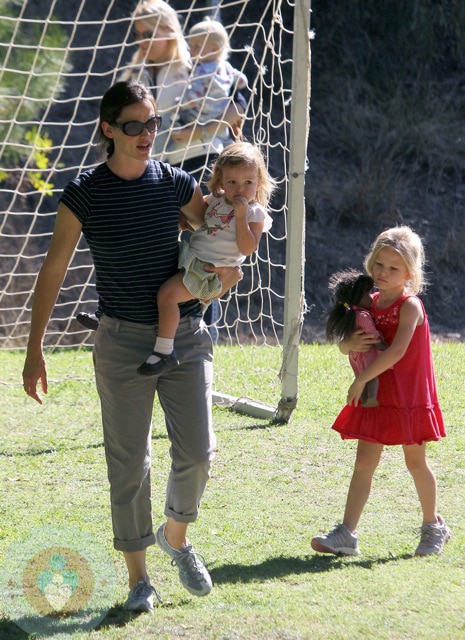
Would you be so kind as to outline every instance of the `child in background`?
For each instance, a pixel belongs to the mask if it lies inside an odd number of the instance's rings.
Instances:
[[[376,328],[370,313],[372,302],[371,292],[375,283],[371,277],[356,270],[337,271],[330,277],[329,286],[333,296],[333,305],[327,314],[326,331],[327,339],[331,342],[337,342],[349,338],[356,328],[362,329],[367,333],[372,334],[381,341],[366,353],[349,351],[349,361],[355,374],[359,373],[369,365],[378,355],[380,351],[386,348],[381,335]],[[378,406],[377,396],[378,386],[378,378],[377,377],[367,382],[361,398],[363,407]]]
[[[246,258],[257,250],[262,233],[270,229],[272,221],[266,210],[276,183],[267,171],[264,159],[259,149],[248,142],[238,142],[230,145],[222,151],[212,169],[212,176],[208,184],[211,193],[206,199],[205,223],[191,235],[190,242],[185,244],[180,254],[179,263],[180,272],[171,278],[160,287],[157,298],[159,317],[157,337],[153,353],[137,370],[144,375],[158,375],[168,367],[178,363],[173,345],[180,314],[178,304],[196,298],[206,301],[219,297],[226,292],[216,274],[208,271],[213,266],[240,266]]]
[[[420,542],[414,554],[420,556],[441,553],[452,535],[442,516],[437,513],[437,496],[436,479],[426,459],[426,442],[439,440],[446,435],[443,417],[438,399],[432,357],[428,319],[423,304],[416,294],[422,291],[424,280],[424,251],[420,237],[407,226],[399,226],[385,231],[377,237],[365,261],[365,269],[373,279],[378,292],[374,293],[372,313],[376,327],[382,334],[388,346],[367,368],[358,373],[348,391],[347,402],[332,427],[345,439],[358,439],[356,461],[347,497],[343,520],[329,534],[313,537],[311,547],[318,552],[346,555],[355,555],[359,553],[356,527],[371,490],[373,477],[385,445],[402,445],[407,468],[412,475],[423,514]],[[367,409],[359,404],[366,383],[379,375],[378,406]],[[351,351],[363,350],[361,332],[355,331],[351,337],[339,343],[341,351],[346,355]]]
[[[173,132],[172,137],[177,141],[189,141],[192,136],[193,122],[203,123],[217,119],[221,121],[230,101],[230,97],[237,91],[247,87],[247,78],[243,73],[233,67],[227,60],[230,50],[228,34],[220,22],[208,18],[190,28],[187,40],[194,66],[186,91],[180,100],[178,127]],[[218,136],[226,144],[231,143],[230,129],[218,132]]]

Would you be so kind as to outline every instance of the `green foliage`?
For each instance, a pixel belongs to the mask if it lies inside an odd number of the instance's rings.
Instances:
[[[59,25],[49,22],[44,25],[39,25],[18,20],[1,19],[0,24],[0,74],[0,120],[7,122],[0,123],[0,138],[3,142],[3,161],[6,166],[15,167],[30,156],[30,149],[24,146],[24,140],[30,135],[34,135],[34,144],[39,140],[36,133],[30,134],[31,122],[38,121],[41,110],[55,97],[61,93],[64,87],[64,74],[70,67],[63,50],[67,42],[67,35]],[[18,18],[21,4],[5,0],[0,0],[0,15],[7,17]],[[40,170],[37,160],[43,163],[46,156],[38,157],[36,148],[34,154],[34,163]],[[47,184],[36,176],[34,182],[47,189]],[[46,135],[41,134],[41,140],[48,139]]]
[[[32,185],[38,192],[42,192],[48,195],[52,195],[54,185],[46,181],[43,177],[42,170],[47,169],[49,164],[49,159],[48,154],[52,146],[52,142],[47,133],[43,135],[39,134],[38,129],[35,127],[25,133],[25,139],[29,142],[33,149],[33,161],[35,165],[40,171],[34,170],[29,171],[27,175]]]

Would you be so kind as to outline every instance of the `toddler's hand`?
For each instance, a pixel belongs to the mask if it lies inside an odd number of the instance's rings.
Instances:
[[[247,199],[242,196],[235,196],[232,201],[236,217],[246,217],[248,210],[248,203]]]

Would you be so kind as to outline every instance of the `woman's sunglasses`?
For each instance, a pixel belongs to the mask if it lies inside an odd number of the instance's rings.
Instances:
[[[153,31],[146,31],[141,33],[135,30],[132,33],[133,37],[135,41],[147,40],[151,40],[154,36],[154,35]]]
[[[147,120],[145,123],[138,121],[130,121],[122,123],[114,122],[110,124],[120,129],[125,135],[132,136],[136,136],[141,135],[145,128],[149,133],[153,133],[157,131],[160,127],[162,123],[162,118],[160,115],[156,115]]]

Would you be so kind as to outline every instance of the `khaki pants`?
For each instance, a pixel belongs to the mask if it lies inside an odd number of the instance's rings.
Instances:
[[[207,482],[216,443],[211,418],[212,354],[211,340],[202,319],[189,317],[181,319],[174,344],[180,364],[161,376],[147,377],[137,373],[137,368],[152,352],[156,327],[116,320],[103,315],[96,333],[93,355],[97,387],[101,404],[105,451],[107,462],[115,549],[122,551],[139,551],[154,543],[151,508],[151,435],[153,402],[156,391],[165,415],[165,421],[170,445],[171,467],[168,479],[164,514],[178,521],[189,523],[197,518],[201,499]]]

